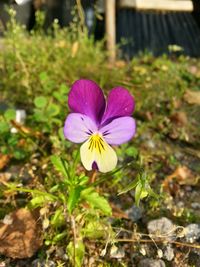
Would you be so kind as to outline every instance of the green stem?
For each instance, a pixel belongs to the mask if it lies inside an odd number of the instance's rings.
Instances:
[[[46,192],[44,192],[37,190],[33,190],[25,188],[21,188],[15,187],[8,185],[8,187],[11,191],[15,191],[24,192],[31,193],[35,194],[34,193],[39,195],[48,196],[51,198],[55,199],[53,200],[58,200],[58,197],[55,196]]]

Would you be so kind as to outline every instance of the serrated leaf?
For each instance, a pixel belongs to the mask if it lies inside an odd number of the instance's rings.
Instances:
[[[43,96],[38,96],[40,97],[36,97],[34,100],[34,103],[37,108],[44,108],[47,104],[47,98]]]
[[[105,237],[106,233],[105,232],[105,225],[104,225],[98,221],[96,220],[94,221],[89,221],[87,225],[86,223],[86,226],[82,229],[82,233],[84,237],[96,239],[100,238]]]
[[[52,164],[53,164],[57,171],[61,172],[65,177],[69,178],[68,170],[68,166],[67,162],[62,159],[58,156],[56,155],[52,155],[50,159],[51,159]]]
[[[86,200],[90,205],[92,207],[96,209],[102,210],[101,211],[102,213],[109,216],[110,215],[112,214],[112,210],[110,206],[108,201],[103,197],[98,194],[97,192],[90,188],[82,191],[81,195],[82,199]]]

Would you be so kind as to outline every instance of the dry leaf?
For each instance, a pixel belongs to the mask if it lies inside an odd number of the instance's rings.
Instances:
[[[182,111],[178,111],[180,112],[177,112],[171,115],[170,118],[173,123],[180,127],[186,126],[188,123],[188,119],[186,113]]]
[[[7,155],[1,154],[0,155],[0,170],[1,170],[7,165],[10,160],[10,156],[6,154]]]
[[[112,209],[112,217],[122,219],[122,218],[127,219],[129,218],[127,214],[118,207],[113,203],[110,202],[110,205]]]
[[[13,212],[9,215],[11,219],[11,224],[0,223],[0,253],[8,257],[15,258],[25,258],[32,257],[35,253],[42,245],[41,230],[41,225],[38,221],[39,215],[37,211],[32,212],[23,208]]]
[[[195,91],[187,90],[184,95],[184,99],[187,103],[191,104],[195,104],[200,105],[200,91]]]
[[[178,190],[178,186],[181,185],[196,185],[200,177],[198,177],[194,176],[194,175],[190,169],[185,166],[179,166],[171,175],[167,176],[163,182],[163,187],[168,191],[172,191],[171,189],[173,188],[173,192]],[[170,183],[174,185],[173,186],[171,185],[170,184]]]
[[[11,177],[12,175],[12,174],[7,172],[4,172],[0,173],[0,185],[2,183],[3,184],[7,183]]]
[[[24,133],[24,134],[33,136],[37,137],[41,137],[42,135],[41,133],[37,131],[33,131],[32,129],[21,124],[16,122],[17,121],[11,120],[11,124],[20,132]]]

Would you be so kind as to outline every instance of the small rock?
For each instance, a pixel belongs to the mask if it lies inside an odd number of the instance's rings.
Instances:
[[[169,245],[167,245],[164,251],[164,258],[168,261],[172,261],[172,260],[174,257],[174,252],[173,248]]]
[[[133,221],[133,222],[137,222],[138,220],[142,218],[142,216],[143,212],[141,208],[134,205],[133,206],[125,211],[125,213],[129,216],[127,217]]]
[[[158,258],[162,258],[163,256],[163,251],[160,249],[158,249],[157,252],[157,256]]]
[[[149,234],[155,235],[157,237],[162,236],[162,238],[167,238],[165,239],[172,240],[174,237],[174,233],[175,227],[173,223],[168,218],[164,217],[162,217],[162,218],[150,221],[147,226]]]
[[[125,257],[125,253],[124,249],[120,248],[116,247],[118,246],[113,245],[111,248],[110,253],[110,258],[113,258],[120,259]]]
[[[200,209],[200,203],[196,202],[192,202],[194,203],[191,203],[191,207],[196,210],[196,209]]]
[[[56,250],[55,254],[56,258],[58,258],[66,261],[67,260],[69,259],[68,255],[66,253],[64,248],[62,247],[57,247]]]
[[[3,224],[7,225],[11,225],[13,222],[13,217],[12,219],[11,214],[10,216],[9,214],[5,216],[2,222],[3,222]]]
[[[164,261],[160,260],[148,259],[144,259],[140,261],[138,267],[164,267],[166,266]]]
[[[200,224],[190,224],[186,227],[185,228],[185,235],[186,241],[192,243],[199,239],[200,237]]]
[[[56,267],[56,266],[55,262],[54,262],[50,260],[46,261],[38,259],[37,259],[33,261],[31,265],[31,267]]]

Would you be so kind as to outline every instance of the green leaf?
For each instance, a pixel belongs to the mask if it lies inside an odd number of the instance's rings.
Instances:
[[[87,225],[86,223],[86,226],[82,229],[82,233],[84,237],[90,238],[97,239],[105,237],[106,234],[105,229],[105,225],[104,225],[98,221],[96,220],[94,221],[89,221]]]
[[[141,195],[142,191],[142,187],[141,183],[138,183],[135,190],[135,198],[136,206],[139,206]]]
[[[54,237],[52,242],[55,243],[59,242],[60,241],[67,236],[67,231],[63,231],[65,232],[60,233],[55,236]]]
[[[4,121],[0,121],[0,134],[2,134],[8,132],[10,128],[9,129],[9,124],[8,123]]]
[[[79,186],[75,188],[74,187],[71,191],[70,189],[68,200],[67,203],[67,207],[70,214],[71,214],[73,210],[78,202],[80,198],[80,194],[83,189],[83,187]]]
[[[59,90],[63,95],[68,93],[70,89],[66,84],[62,83],[60,86]]]
[[[131,146],[126,149],[126,154],[131,157],[135,157],[134,158],[138,155],[138,150],[133,146]]]
[[[19,160],[25,158],[26,154],[26,152],[21,149],[15,149],[13,152],[14,159],[15,158]]]
[[[64,225],[65,222],[63,207],[60,207],[60,208],[56,210],[55,214],[51,217],[51,225],[53,225],[55,227],[59,227],[63,225]]]
[[[84,243],[80,240],[81,241],[77,241],[75,245],[75,252],[74,249],[74,243],[72,241],[68,244],[67,249],[67,250],[71,263],[74,265],[72,266],[81,267],[82,265],[85,253],[85,248]],[[75,254],[75,264],[74,261],[74,252]]]
[[[157,200],[160,196],[154,192],[150,186],[149,184],[146,189],[148,193],[150,196],[156,198]]]
[[[11,121],[9,120],[14,120],[16,117],[16,111],[12,109],[10,109],[6,110],[6,112],[4,114],[4,118],[5,116],[6,120]]]
[[[49,202],[55,202],[54,198],[52,196],[52,199],[49,195],[47,196],[39,196],[33,197],[29,203],[29,206],[32,208],[34,208],[42,206],[46,203]]]
[[[138,179],[137,178],[128,185],[120,192],[117,194],[120,195],[126,193],[136,187],[138,182]]]
[[[61,172],[65,177],[69,178],[68,167],[68,166],[67,162],[62,159],[58,156],[56,155],[52,155],[50,159],[51,159],[52,164],[53,164],[57,171]]]
[[[47,73],[45,72],[41,72],[39,75],[40,81],[47,81],[49,78]]]
[[[101,196],[92,188],[88,188],[88,189],[83,190],[81,194],[81,198],[85,200],[89,203],[91,207],[101,210],[102,213],[109,216],[110,215],[112,214],[112,210],[108,202],[105,198]]]
[[[135,190],[135,198],[136,206],[139,206],[140,200],[148,196],[148,192],[144,186],[143,188],[143,186],[139,181],[138,183]]]
[[[38,96],[40,97],[36,97],[34,100],[34,103],[37,108],[44,108],[47,104],[47,98],[43,96]]]
[[[57,116],[60,112],[60,107],[57,105],[53,103],[49,104],[49,105],[46,110],[46,114],[48,117],[52,117]]]
[[[62,141],[66,140],[65,139],[64,132],[63,131],[63,127],[61,127],[60,129],[59,127],[58,134],[59,136]]]

